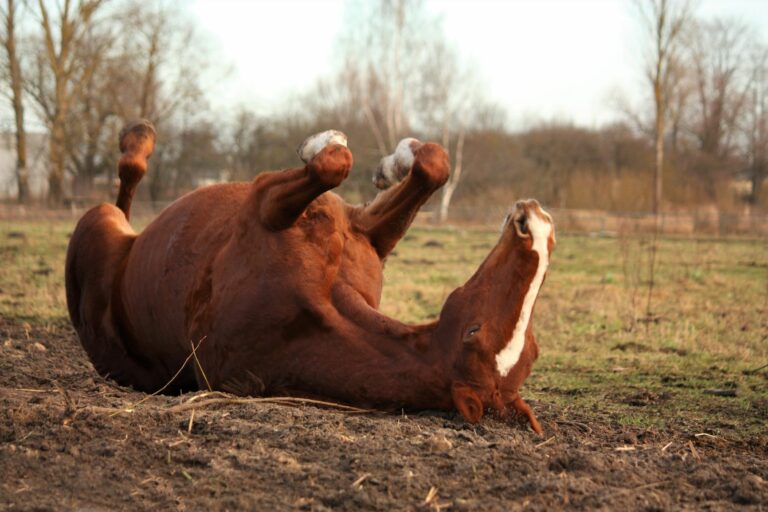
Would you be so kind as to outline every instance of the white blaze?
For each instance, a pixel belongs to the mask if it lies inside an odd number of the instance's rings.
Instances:
[[[548,265],[548,241],[552,227],[550,223],[538,216],[535,212],[530,210],[527,221],[528,229],[533,239],[533,249],[539,256],[536,273],[524,298],[520,314],[511,338],[506,345],[496,356],[497,368],[502,377],[506,376],[519,359],[524,346],[525,335],[535,301],[544,278]]]

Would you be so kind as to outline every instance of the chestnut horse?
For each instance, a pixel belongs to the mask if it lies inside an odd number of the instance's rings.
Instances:
[[[120,189],[116,205],[103,204],[88,211],[79,222],[69,244],[66,265],[66,285],[69,313],[81,342],[99,374],[150,393],[169,382],[195,348],[200,367],[188,364],[173,382],[175,391],[210,387],[241,395],[283,395],[325,397],[363,406],[415,409],[456,409],[470,422],[478,422],[487,408],[524,413],[536,433],[542,428],[518,392],[539,352],[532,330],[532,314],[554,244],[552,219],[535,200],[519,201],[505,221],[499,241],[469,281],[451,293],[435,322],[411,326],[379,313],[383,263],[427,199],[449,178],[447,152],[439,145],[406,138],[380,166],[374,181],[383,190],[370,204],[352,207],[331,191],[347,177],[353,162],[344,134],[332,130],[312,136],[298,149],[305,166],[257,175],[253,182],[212,185],[192,192],[172,203],[139,235],[128,224],[132,197],[155,145],[155,131],[150,123],[140,120],[121,131]]]

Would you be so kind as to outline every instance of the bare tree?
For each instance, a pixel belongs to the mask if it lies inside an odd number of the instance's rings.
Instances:
[[[473,127],[475,114],[482,115],[492,108],[490,104],[483,101],[477,93],[479,89],[474,77],[478,74],[463,66],[457,53],[443,38],[436,38],[426,47],[424,62],[412,72],[418,77],[418,88],[414,91],[415,103],[419,107],[414,116],[425,136],[439,140],[448,152],[452,163],[451,175],[441,191],[439,207],[436,219],[441,224],[448,219],[449,208],[464,171],[464,150],[467,131]]]
[[[749,198],[749,202],[754,205],[759,205],[761,201],[761,192],[764,182],[768,176],[768,47],[755,43],[749,55],[751,70],[744,119],[745,143],[745,158],[747,165],[747,170],[751,183],[751,192]]]
[[[673,155],[678,153],[687,128],[686,124],[694,94],[695,86],[688,66],[684,63],[680,63],[670,69],[672,75],[669,81],[672,86],[670,89],[667,101],[667,110],[669,141]],[[655,127],[652,131],[655,135]]]
[[[388,155],[410,127],[406,110],[411,102],[415,79],[413,72],[423,61],[423,45],[421,39],[425,16],[423,0],[381,0],[375,3],[360,2],[350,5],[350,20],[348,32],[342,36],[341,43],[345,68],[341,71],[347,81],[343,85],[353,99],[357,101],[367,124],[375,139],[380,156]]]
[[[150,8],[142,4],[132,4],[120,15],[121,59],[122,75],[128,89],[119,90],[121,97],[115,99],[118,103],[118,111],[124,115],[152,119],[155,124],[162,124],[183,110],[203,110],[204,101],[201,85],[201,76],[211,67],[205,45],[205,39],[198,34],[194,24],[178,5],[172,2],[160,2]]]
[[[17,36],[16,32],[18,3],[14,0],[7,0],[5,6],[0,6],[0,15],[2,19],[4,31],[1,37],[6,56],[5,69],[3,76],[7,81],[10,87],[10,97],[15,119],[15,138],[17,158],[16,167],[17,193],[19,203],[25,203],[29,201],[29,193],[26,140],[26,133],[24,123],[23,80],[19,54],[17,47]]]
[[[65,134],[65,149],[68,163],[67,167],[74,176],[73,191],[74,196],[90,196],[93,192],[93,182],[95,177],[105,172],[109,174],[115,163],[111,157],[114,153],[115,130],[108,130],[109,122],[115,120],[114,128],[123,124],[124,120],[114,119],[117,113],[110,92],[128,87],[114,73],[116,56],[115,52],[116,38],[112,30],[93,31],[82,41],[78,58],[85,62],[88,72],[82,77],[77,77],[80,90],[73,100],[68,110]]]
[[[457,52],[447,43],[439,20],[429,15],[422,0],[382,0],[377,3],[354,4],[348,31],[341,41],[346,63],[340,74],[343,79],[339,84],[346,91],[343,102],[355,102],[373,138],[380,157],[391,153],[400,138],[410,134],[419,134],[424,137],[439,140],[449,152],[453,167],[451,178],[443,188],[437,219],[443,221],[447,218],[449,207],[464,170],[464,147],[467,134],[471,129],[472,109],[481,109],[477,83],[473,78],[474,74],[465,69]]]
[[[735,148],[738,124],[744,110],[747,100],[748,74],[747,57],[750,44],[750,32],[745,25],[735,20],[727,19],[716,19],[706,22],[699,22],[692,33],[691,66],[695,84],[696,108],[692,110],[692,130],[695,135],[701,151],[714,158],[725,159],[732,155]]]
[[[121,17],[121,43],[119,68],[114,71],[124,77],[122,87],[114,99],[119,118],[143,117],[152,120],[161,135],[154,161],[154,172],[149,175],[149,193],[153,203],[159,201],[168,190],[178,186],[180,174],[187,171],[177,167],[188,161],[182,153],[193,150],[195,146],[184,142],[190,139],[190,134],[196,134],[204,127],[209,109],[204,97],[202,83],[204,76],[212,67],[205,39],[199,35],[193,22],[175,2],[159,2],[150,7],[137,3],[129,6]],[[226,70],[219,69],[219,76],[225,75]]]
[[[672,92],[679,83],[683,32],[692,17],[692,3],[687,0],[639,0],[638,7],[642,20],[652,40],[651,51],[647,59],[646,75],[653,92],[655,112],[654,134],[655,156],[653,210],[656,215],[660,211],[663,191],[664,140],[670,100]]]
[[[570,207],[568,193],[571,180],[576,171],[588,169],[597,170],[605,167],[604,159],[597,136],[588,130],[570,124],[556,123],[548,123],[532,129],[523,135],[524,142],[523,155],[534,164],[541,184],[550,190],[542,190],[543,198],[560,208]]]
[[[48,57],[38,59],[38,71],[33,90],[53,136],[61,110],[65,112],[64,144],[54,146],[64,148],[64,168],[74,176],[73,191],[76,195],[91,195],[95,177],[104,175],[111,183],[115,166],[113,143],[121,126],[128,120],[139,117],[151,119],[162,135],[162,142],[157,149],[148,189],[153,200],[159,199],[167,187],[176,182],[175,177],[163,175],[174,162],[184,162],[177,152],[190,150],[193,146],[180,144],[181,135],[190,130],[183,125],[193,117],[208,111],[202,100],[201,75],[207,68],[205,52],[191,22],[171,2],[157,2],[149,6],[142,4],[113,4],[113,8],[102,10],[98,19],[78,20],[79,38],[71,43],[69,51],[71,73],[61,73],[68,76],[64,106],[57,98],[57,80]],[[44,20],[50,17],[44,9],[40,17]]]
[[[44,118],[49,126],[50,135],[49,144],[49,203],[58,205],[64,198],[64,181],[67,157],[66,142],[68,117],[72,106],[84,89],[84,85],[96,69],[98,62],[91,59],[82,59],[81,52],[89,33],[96,13],[102,4],[102,0],[66,0],[56,6],[56,12],[52,11],[48,3],[38,0],[39,21],[42,31],[42,48],[37,63],[37,72],[28,89],[40,108]]]
[[[440,223],[444,223],[448,218],[449,208],[456,189],[460,182],[464,166],[463,153],[464,155],[464,145],[466,134],[466,130],[464,126],[460,126],[457,137],[456,147],[453,153],[452,166],[451,173],[448,180],[443,187],[440,199],[440,205],[437,220]],[[446,149],[451,148],[448,145]]]

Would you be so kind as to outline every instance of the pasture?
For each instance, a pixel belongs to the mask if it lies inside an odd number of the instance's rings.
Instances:
[[[762,508],[768,501],[768,244],[764,239],[660,239],[658,244],[650,311],[647,315],[650,238],[630,236],[607,238],[560,234],[548,276],[536,309],[533,323],[542,353],[522,391],[543,425],[545,435],[538,437],[523,424],[486,417],[477,425],[466,424],[458,415],[432,411],[363,414],[306,405],[292,406],[254,400],[216,404],[200,392],[179,397],[149,396],[119,387],[97,375],[79,345],[67,318],[63,279],[64,254],[75,219],[45,221],[0,221],[0,468],[0,509],[260,509],[423,510],[596,509]],[[499,235],[494,229],[414,227],[387,261],[382,311],[406,322],[432,319],[449,293],[471,276]]]

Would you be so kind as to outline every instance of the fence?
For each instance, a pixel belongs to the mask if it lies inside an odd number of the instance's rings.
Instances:
[[[737,213],[720,211],[714,208],[690,211],[664,212],[659,215],[659,233],[665,235],[751,236],[764,237],[768,236],[768,214],[751,212]],[[597,210],[546,208],[555,221],[558,232],[590,233],[611,236],[623,233],[649,233],[655,230],[656,217],[652,213],[642,212],[612,212]],[[454,222],[485,225],[500,225],[509,209],[499,206],[475,207],[457,206],[450,209],[450,221]],[[419,218],[426,222],[433,222],[435,211],[424,211]]]
[[[713,208],[700,210],[662,213],[659,218],[659,233],[663,235],[691,236],[695,235],[768,237],[768,214],[751,212],[737,213],[720,211]],[[654,231],[655,219],[654,214],[639,212],[611,212],[595,210],[546,208],[548,212],[552,215],[559,233],[586,233],[610,236],[629,233],[648,233]],[[77,219],[91,206],[84,202],[73,203],[68,208],[52,209],[39,206],[19,206],[12,203],[0,203],[0,220]],[[457,205],[450,210],[449,224],[467,224],[485,226],[500,226],[509,209],[501,206],[470,207]],[[144,201],[134,201],[132,211],[133,217],[141,219],[152,218],[169,203],[154,204]],[[433,210],[426,208],[417,216],[417,222],[424,224],[434,224],[435,215]]]

